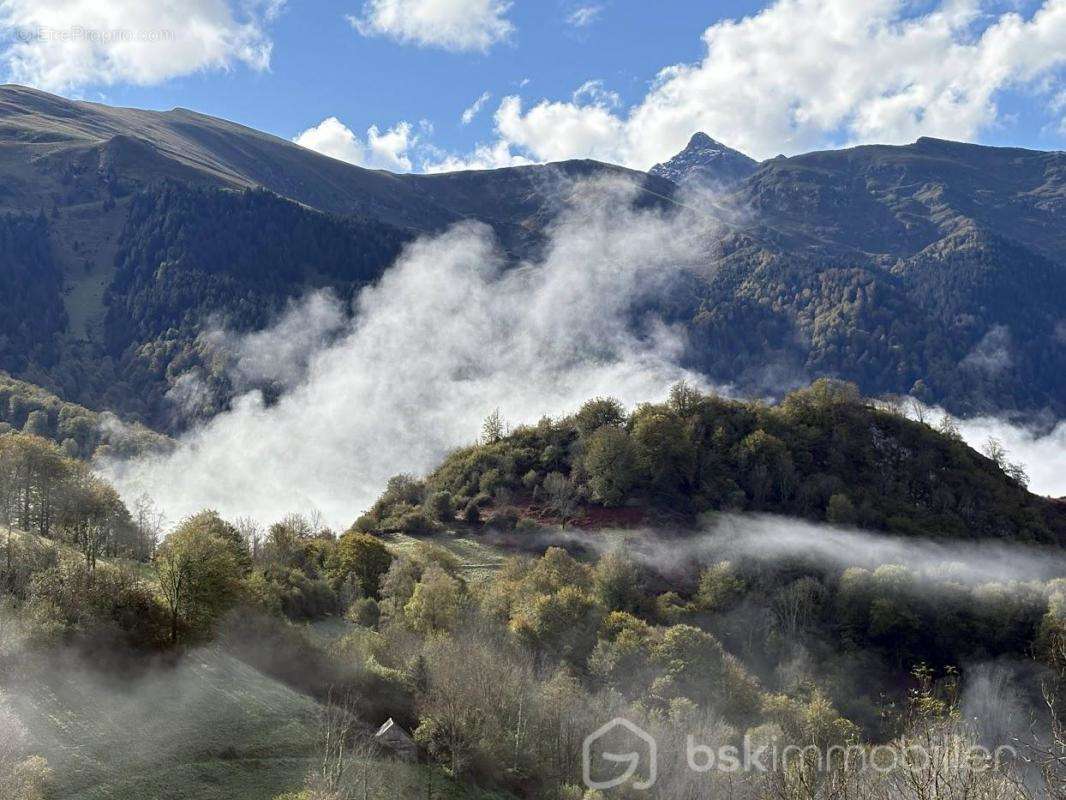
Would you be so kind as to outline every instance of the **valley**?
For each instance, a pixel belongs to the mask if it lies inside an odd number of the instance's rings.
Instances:
[[[1066,759],[1066,449],[1066,153],[921,138],[907,144],[866,144],[756,160],[695,130],[682,151],[646,171],[585,158],[444,172],[395,172],[353,164],[249,127],[182,108],[154,111],[94,103],[9,83],[0,95],[0,800],[433,800],[633,800],[1032,800],[1062,797]],[[783,758],[770,769],[693,768],[694,741],[720,756],[758,746]],[[613,790],[597,788],[632,748],[625,731],[657,745]],[[368,132],[367,145],[429,134],[425,127]]]

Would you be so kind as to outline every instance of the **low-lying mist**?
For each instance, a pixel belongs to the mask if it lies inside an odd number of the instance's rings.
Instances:
[[[993,417],[983,416],[958,421],[959,432],[967,443],[980,451],[991,438],[1000,442],[1012,460],[1024,466],[1030,479],[1029,487],[1032,492],[1053,497],[1066,497],[1066,422],[1059,422],[1046,433]]]
[[[698,568],[722,561],[751,560],[774,566],[794,564],[840,571],[854,566],[872,570],[885,565],[900,565],[931,581],[947,581],[970,585],[997,582],[1046,581],[1066,577],[1066,558],[1061,549],[996,540],[976,540],[972,542],[893,536],[774,515],[721,513],[706,516],[697,528],[684,530],[654,529],[627,529],[586,531],[575,528],[545,530],[535,534],[488,534],[489,539],[503,546],[537,552],[556,544],[573,551],[599,554],[619,550],[651,569],[664,574],[695,573]]]
[[[320,512],[327,523],[342,530],[373,502],[391,474],[428,471],[451,448],[474,442],[484,418],[495,410],[512,425],[571,412],[592,396],[610,395],[628,405],[660,399],[679,377],[706,385],[680,365],[685,345],[683,330],[666,322],[662,312],[688,291],[687,280],[712,267],[722,223],[684,203],[668,211],[634,207],[635,187],[605,180],[572,184],[569,199],[549,229],[542,255],[516,265],[508,264],[488,226],[469,222],[411,244],[380,280],[356,296],[352,316],[329,291],[314,292],[294,303],[271,328],[242,336],[214,326],[202,336],[205,349],[222,356],[231,383],[240,393],[229,409],[184,436],[174,453],[100,465],[128,502],[148,493],[172,523],[187,514],[208,506],[227,516],[251,516],[266,524],[291,512]],[[1012,461],[1026,466],[1034,492],[1066,496],[1066,422],[1045,435],[991,417],[957,422],[965,441],[980,449],[991,435],[1003,442]],[[194,371],[180,377],[170,395],[177,406],[197,407],[203,387]],[[255,386],[267,383],[283,393],[273,404]]]
[[[1066,559],[1060,550],[1001,541],[939,541],[914,537],[895,537],[766,515],[722,515],[691,544],[704,561],[711,556],[721,559],[749,558],[772,562],[799,560],[818,562],[840,569],[855,567],[874,569],[883,565],[901,565],[927,578],[973,584],[991,582],[1047,580],[1066,576]]]
[[[297,305],[274,327],[233,343],[239,379],[266,376],[292,388],[271,406],[255,390],[238,397],[231,409],[185,436],[173,454],[104,466],[126,499],[149,493],[172,521],[207,505],[226,515],[250,515],[267,522],[293,511],[318,510],[332,526],[345,527],[377,497],[389,475],[427,470],[450,448],[475,441],[484,418],[498,408],[503,419],[512,424],[573,411],[587,398],[606,393],[628,403],[657,399],[686,372],[678,365],[684,344],[681,333],[652,312],[643,312],[674,291],[685,273],[706,264],[719,227],[714,220],[684,208],[670,212],[634,209],[632,186],[595,182],[575,186],[569,204],[553,224],[541,258],[508,268],[489,228],[469,222],[411,244],[378,283],[360,292],[349,328],[336,335],[337,303],[324,294]]]

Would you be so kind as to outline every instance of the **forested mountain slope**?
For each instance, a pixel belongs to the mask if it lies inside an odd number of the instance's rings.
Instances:
[[[913,393],[965,413],[1007,409],[1066,411],[1066,314],[1066,154],[999,148],[923,139],[908,147],[871,146],[769,160],[735,190],[727,203],[751,212],[751,225],[728,236],[696,317],[692,355],[701,366],[719,378],[769,386],[828,373],[858,382],[865,392]]]
[[[775,395],[825,375],[855,381],[866,394],[911,393],[962,414],[1066,412],[1066,155],[923,139],[908,146],[867,146],[747,164],[727,191],[693,196],[667,179],[590,161],[435,175],[397,175],[355,167],[239,125],[183,110],[151,112],[72,101],[29,89],[0,86],[0,208],[5,257],[0,260],[0,367],[92,408],[110,408],[162,427],[181,424],[164,398],[189,369],[203,370],[219,391],[199,412],[210,413],[228,402],[225,374],[214,375],[196,336],[214,323],[245,331],[266,325],[289,301],[326,287],[344,299],[386,270],[405,241],[469,218],[488,223],[510,256],[534,255],[575,181],[611,175],[638,185],[636,202],[666,211],[684,206],[726,220],[725,231],[685,290],[656,310],[687,334],[686,364],[740,391]]]
[[[86,460],[98,455],[130,456],[151,451],[164,451],[174,443],[168,438],[140,424],[127,424],[108,412],[98,412],[67,401],[31,383],[14,379],[0,371],[0,436],[17,430],[58,444],[65,456]]]

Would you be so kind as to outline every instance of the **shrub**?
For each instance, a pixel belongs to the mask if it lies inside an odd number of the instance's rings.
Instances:
[[[369,628],[376,628],[380,619],[380,610],[378,602],[372,598],[360,598],[351,605],[346,616],[348,620],[358,625]]]
[[[519,515],[517,510],[511,506],[504,506],[494,510],[489,516],[486,523],[491,527],[501,530],[507,531],[514,530],[519,520]]]
[[[447,491],[437,491],[431,495],[427,503],[428,509],[433,518],[442,523],[446,523],[452,521],[455,516],[454,500],[452,494]]]
[[[534,519],[527,517],[521,517],[515,526],[516,532],[527,534],[535,534],[543,530],[543,527]]]
[[[481,520],[480,513],[480,509],[472,500],[463,508],[462,517],[463,522],[472,525],[480,524]]]
[[[408,535],[417,536],[429,535],[435,532],[438,526],[434,520],[421,508],[416,508],[405,513],[398,519],[398,530]]]

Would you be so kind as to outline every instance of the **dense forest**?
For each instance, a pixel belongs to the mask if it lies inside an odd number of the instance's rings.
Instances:
[[[379,277],[396,256],[407,234],[380,224],[354,218],[340,219],[314,212],[265,191],[190,190],[176,183],[139,194],[133,201],[116,259],[116,272],[106,292],[105,335],[107,351],[120,366],[121,384],[106,391],[102,404],[134,414],[157,426],[172,428],[181,424],[163,397],[181,374],[197,368],[213,394],[200,413],[208,414],[225,406],[232,394],[223,371],[214,362],[200,335],[214,324],[239,333],[261,329],[277,318],[289,301],[316,288],[327,287],[341,300],[349,303],[357,290]]]
[[[108,289],[107,344],[116,358],[132,345],[140,345],[173,330],[189,335],[200,329],[205,319],[217,314],[238,332],[264,328],[299,290],[327,285],[349,301],[356,290],[380,276],[406,238],[399,230],[353,218],[337,218],[309,211],[266,191],[191,190],[171,182],[156,190],[142,193],[133,200],[117,258],[117,271]]]
[[[47,223],[43,215],[31,216],[1,214],[0,222],[0,296],[3,300],[3,308],[0,314],[0,370],[19,373],[32,364],[48,367],[54,364],[58,356],[58,337],[66,326],[66,316],[62,296],[63,280],[62,271],[54,260],[47,237]]]
[[[425,479],[397,475],[372,509],[340,536],[312,517],[293,515],[265,527],[250,519],[226,520],[209,509],[182,520],[156,545],[162,519],[146,497],[131,512],[108,486],[49,441],[22,431],[0,436],[0,521],[5,527],[1,572],[5,626],[0,668],[19,692],[3,699],[22,743],[0,753],[0,788],[24,798],[67,796],[88,763],[71,748],[38,752],[29,743],[55,723],[33,713],[45,662],[89,658],[131,676],[205,659],[210,647],[319,703],[315,732],[274,792],[303,800],[435,796],[599,800],[581,787],[580,740],[605,721],[622,715],[654,733],[662,748],[659,780],[648,796],[667,798],[1049,798],[1064,777],[1058,700],[1066,689],[1066,590],[1059,579],[973,577],[948,561],[969,558],[959,548],[942,563],[850,565],[868,534],[828,561],[813,540],[798,553],[771,556],[702,545],[717,512],[739,520],[767,520],[748,511],[806,516],[806,536],[828,539],[855,526],[877,527],[913,542],[1031,544],[1036,561],[1057,558],[1042,542],[1059,543],[1061,509],[1024,491],[1025,475],[993,447],[983,456],[964,446],[949,427],[939,430],[862,399],[849,385],[821,381],[774,406],[730,401],[677,384],[666,402],[626,411],[613,399],[595,398],[567,417],[509,431],[496,413],[487,420],[481,442],[453,453]],[[686,734],[709,746],[741,746],[745,741],[902,753],[920,745],[937,758],[936,766],[899,764],[895,770],[864,769],[845,759],[814,763],[811,750],[798,749],[768,772],[695,774],[684,768]],[[977,768],[947,756],[976,745],[1013,747],[1014,757]],[[417,763],[372,735],[387,719],[409,732]],[[196,758],[239,761],[257,742],[234,742]],[[977,706],[968,688],[983,680],[1001,685]],[[311,632],[327,619],[342,626],[325,640]],[[464,547],[495,560],[472,565]],[[804,524],[776,516],[780,528]]]
[[[88,461],[98,457],[130,457],[140,454],[167,450],[173,443],[170,439],[140,424],[127,424],[108,412],[95,412],[76,404],[67,402],[39,387],[0,373],[0,435],[19,431],[48,440],[58,445],[66,456]]]
[[[707,283],[692,321],[690,351],[693,363],[718,379],[771,390],[785,382],[803,382],[808,375],[831,375],[857,383],[870,393],[912,394],[928,402],[940,402],[965,416],[997,409],[1058,408],[1065,393],[1066,349],[1061,345],[1061,309],[1066,301],[1066,272],[1060,264],[970,224],[961,229],[912,256],[887,260],[840,252],[798,253],[740,235],[727,239],[723,257]]]

